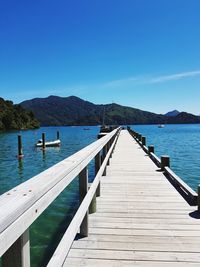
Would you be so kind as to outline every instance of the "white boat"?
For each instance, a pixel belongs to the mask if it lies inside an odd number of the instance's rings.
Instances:
[[[51,141],[45,142],[45,147],[59,147],[61,143],[62,142],[58,139],[54,141]],[[41,139],[39,140],[38,141],[36,145],[36,147],[42,147],[42,140]]]
[[[164,125],[160,124],[162,125],[158,125],[158,128],[164,128],[166,126]]]

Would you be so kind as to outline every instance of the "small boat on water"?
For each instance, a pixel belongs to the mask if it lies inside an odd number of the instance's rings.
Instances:
[[[48,147],[59,147],[61,143],[62,142],[58,139],[54,141],[51,141],[45,142],[45,146]],[[36,147],[42,147],[42,139],[38,140],[38,141],[36,145]]]
[[[157,128],[164,128],[166,126],[162,124],[161,124],[157,126],[159,127]]]

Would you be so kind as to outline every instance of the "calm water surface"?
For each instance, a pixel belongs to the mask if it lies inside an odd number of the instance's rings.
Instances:
[[[199,183],[200,185],[200,124],[193,124],[188,125],[182,124],[184,125],[167,125],[163,128],[159,128],[154,125],[148,125],[142,126],[138,125],[133,127],[136,131],[147,137],[147,145],[155,145],[155,154],[159,156],[164,155],[169,155],[171,159],[171,168],[191,187],[196,190]]]
[[[17,156],[17,136],[18,132],[0,133],[0,194],[23,182],[79,150],[94,141],[99,131],[99,127],[92,127],[87,131],[82,127],[44,127],[36,130],[25,131],[21,132],[23,140],[23,151],[25,156],[22,161],[18,161]],[[159,128],[154,125],[148,125],[142,126],[139,125],[131,127],[147,137],[147,145],[155,145],[155,153],[160,156],[167,153],[171,158],[171,167],[181,178],[195,190],[200,182],[200,125],[166,125],[165,128]],[[37,267],[45,266],[71,220],[79,205],[78,196],[78,182],[76,178],[73,183],[64,191],[36,221],[31,227],[30,231],[31,237],[31,256],[32,266]],[[40,149],[35,149],[34,145],[41,136],[42,132],[46,132],[46,140],[55,140],[57,130],[59,129],[62,143],[61,148],[51,148],[47,149],[44,155]],[[89,179],[92,180],[94,175],[93,161],[89,167]]]

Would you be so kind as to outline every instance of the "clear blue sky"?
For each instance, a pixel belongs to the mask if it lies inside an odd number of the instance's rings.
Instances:
[[[95,103],[106,103],[113,102],[159,113],[163,113],[173,109],[183,110],[200,115],[200,0],[79,0],[36,0],[32,1],[26,0],[7,0],[1,2],[0,15],[0,96],[18,103],[24,100],[36,97],[45,97],[52,94],[62,96],[75,95]]]

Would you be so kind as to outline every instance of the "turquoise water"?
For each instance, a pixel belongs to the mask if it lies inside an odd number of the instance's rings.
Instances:
[[[78,151],[97,139],[97,135],[99,131],[99,127],[89,127],[91,130],[84,130],[84,127],[44,127],[37,130],[34,130],[18,132],[0,133],[0,194],[1,194],[48,168],[56,163]],[[31,251],[31,266],[45,266],[60,240],[64,231],[65,231],[71,220],[79,205],[78,182],[77,177],[48,208],[32,225],[30,229]],[[34,145],[41,136],[44,131],[46,134],[46,140],[52,140],[56,139],[56,133],[58,129],[60,132],[60,138],[62,143],[60,148],[47,148],[45,154],[39,149],[36,149]],[[20,132],[22,136],[23,144],[23,151],[24,157],[22,161],[19,161],[17,157],[17,136]],[[92,180],[94,175],[94,164],[92,161],[89,167],[89,180]]]
[[[166,155],[170,156],[171,163],[171,167],[175,173],[179,175],[187,184],[195,190],[197,190],[197,187],[200,182],[200,124],[193,124],[187,125],[184,124],[180,125],[167,125],[163,128],[159,128],[155,125],[145,125],[143,126],[139,125],[132,127],[136,131],[140,133],[147,138],[147,145],[155,145],[155,153],[157,156]]]
[[[17,157],[17,138],[18,132],[0,133],[0,195],[11,188],[41,172],[56,163],[81,149],[95,140],[99,131],[99,127],[89,127],[91,130],[84,130],[84,127],[46,127],[36,130],[22,131],[24,157],[22,161],[18,161]],[[155,147],[155,153],[159,156],[167,153],[171,158],[171,167],[179,176],[195,190],[200,181],[200,125],[166,125],[165,128],[159,128],[154,125],[146,125],[142,126],[139,125],[131,127],[147,137],[147,145],[153,144]],[[31,256],[32,266],[37,267],[45,266],[71,220],[79,205],[78,194],[78,181],[77,178],[73,182],[32,225],[30,230],[31,238]],[[44,155],[40,149],[36,149],[34,145],[41,136],[42,132],[46,132],[46,140],[55,140],[57,130],[59,130],[62,143],[61,148],[48,148]],[[89,179],[92,180],[94,175],[94,165],[92,161],[89,167]]]

